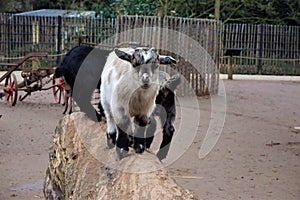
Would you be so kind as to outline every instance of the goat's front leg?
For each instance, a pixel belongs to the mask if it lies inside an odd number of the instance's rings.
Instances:
[[[68,109],[69,103],[69,98],[67,93],[66,92],[64,99],[64,104],[65,108],[63,112],[64,116],[65,115]]]
[[[72,89],[70,85],[64,80],[65,84],[64,85],[65,92],[64,90],[64,101],[63,105],[65,106],[65,110],[64,110],[63,114],[66,114],[69,107],[70,105],[70,109],[68,113],[69,114],[73,113],[72,112]],[[68,101],[71,100],[71,102]]]
[[[149,125],[146,130],[146,148],[149,149],[153,141],[155,132],[156,130],[157,124],[156,120],[153,115],[150,118],[151,121]]]
[[[103,113],[105,113],[105,115],[107,123],[107,128],[106,132],[107,140],[107,145],[110,149],[114,147],[116,143],[116,125],[112,115],[111,110],[109,105],[103,101]]]
[[[167,155],[169,151],[171,142],[173,137],[173,135],[175,131],[174,127],[172,124],[170,127],[165,129],[164,127],[163,132],[163,138],[162,142],[160,146],[160,148],[157,154],[157,157],[161,160],[165,158],[166,158]]]
[[[65,94],[64,101],[65,110],[64,110],[63,114],[66,114],[69,107],[69,111],[68,114],[71,114],[72,112],[72,102],[73,104],[72,99],[72,94],[71,89],[69,90],[65,90]]]
[[[135,127],[134,132],[134,148],[136,153],[143,153],[145,149],[146,145],[146,141],[145,134],[146,127],[150,122],[150,118],[145,115],[141,117],[135,117],[134,120]]]
[[[69,98],[71,99],[69,99],[70,103],[69,106],[70,106],[69,110],[69,114],[71,114],[73,109],[73,99],[71,94]]]
[[[107,139],[107,145],[109,149],[113,148],[115,146],[116,142],[116,134],[117,134],[114,122],[113,123],[113,119],[111,113],[106,113],[107,123],[107,129],[106,133]]]
[[[117,154],[121,160],[123,158],[128,154],[129,148],[129,137],[128,133],[131,134],[132,134],[130,130],[131,130],[131,122],[129,117],[124,116],[124,118],[121,123],[119,123],[117,124],[118,136],[116,143],[116,150]]]
[[[158,152],[157,155],[160,160],[165,159],[169,151],[170,146],[175,130],[173,123],[176,116],[176,109],[175,105],[168,111],[167,116],[167,118],[163,126],[163,139]]]

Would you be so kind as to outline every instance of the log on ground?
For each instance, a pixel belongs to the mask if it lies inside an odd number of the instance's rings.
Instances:
[[[55,199],[66,200],[71,199],[75,200],[90,199],[96,200],[135,199],[145,199],[149,200],[156,199],[170,200],[177,199],[198,199],[194,194],[178,185],[172,178],[157,157],[152,153],[147,151],[142,154],[135,154],[131,149],[128,156],[119,161],[114,149],[108,149],[106,143],[106,125],[93,122],[86,117],[83,113],[78,112],[63,117],[60,121],[53,134],[53,142],[49,154],[49,165],[46,172],[46,176],[44,184],[44,191],[45,199],[49,200]]]

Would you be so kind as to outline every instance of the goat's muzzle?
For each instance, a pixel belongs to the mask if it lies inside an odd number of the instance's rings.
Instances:
[[[141,87],[145,89],[149,88],[150,86],[150,78],[148,73],[144,73],[142,76],[142,86]]]

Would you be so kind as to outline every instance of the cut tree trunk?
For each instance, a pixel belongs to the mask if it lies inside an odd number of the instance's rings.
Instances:
[[[53,134],[53,143],[50,149],[49,158],[49,166],[47,170],[44,185],[44,194],[46,199],[75,200],[96,199],[94,200],[139,199],[147,200],[158,199],[166,200],[183,199],[198,199],[195,195],[175,183],[157,157],[152,153],[146,151],[142,154],[136,154],[131,151],[128,156],[119,161],[114,149],[108,149],[106,143],[105,124],[98,124],[88,119],[83,113],[78,112],[63,117]]]

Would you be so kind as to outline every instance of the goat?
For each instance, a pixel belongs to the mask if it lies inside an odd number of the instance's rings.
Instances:
[[[63,76],[66,82],[70,86],[70,90],[67,90],[68,94],[65,96],[72,96],[78,105],[81,111],[85,112],[89,118],[95,121],[100,121],[104,114],[99,113],[95,110],[90,101],[93,93],[96,87],[96,85],[100,86],[100,76],[102,72],[106,59],[109,53],[109,51],[99,49],[89,46],[81,45],[73,48],[68,52],[62,61],[58,68],[56,68],[54,77],[58,78]],[[102,110],[100,102],[98,106],[100,110]],[[84,62],[86,57],[88,61]],[[79,77],[78,76],[79,73],[81,73]],[[74,91],[74,87],[77,89]],[[66,111],[68,105],[66,105]],[[87,58],[89,56],[91,57]]]
[[[129,134],[134,136],[133,139],[133,146],[136,153],[143,153],[145,146],[145,138],[141,136],[140,128],[143,128],[150,123],[150,117],[155,108],[155,100],[159,90],[159,64],[168,64],[176,61],[172,57],[166,56],[160,56],[154,48],[149,49],[147,48],[120,48],[109,54],[101,76],[101,101],[105,114],[107,122],[107,143],[109,148],[113,148],[116,144],[116,150],[119,157],[121,159],[126,156],[129,150]],[[134,123],[135,129],[133,134],[132,130],[132,119],[134,119]],[[117,130],[118,132],[118,138],[116,138]]]
[[[146,148],[150,148],[153,140],[156,127],[156,121],[154,117],[157,116],[159,117],[163,130],[163,138],[157,155],[160,160],[164,159],[167,156],[174,132],[175,132],[174,123],[176,116],[175,94],[174,91],[180,83],[180,74],[173,75],[171,79],[167,73],[160,71],[160,89],[158,94],[156,97],[155,103],[161,106],[157,106],[151,118],[151,123],[146,131]]]

